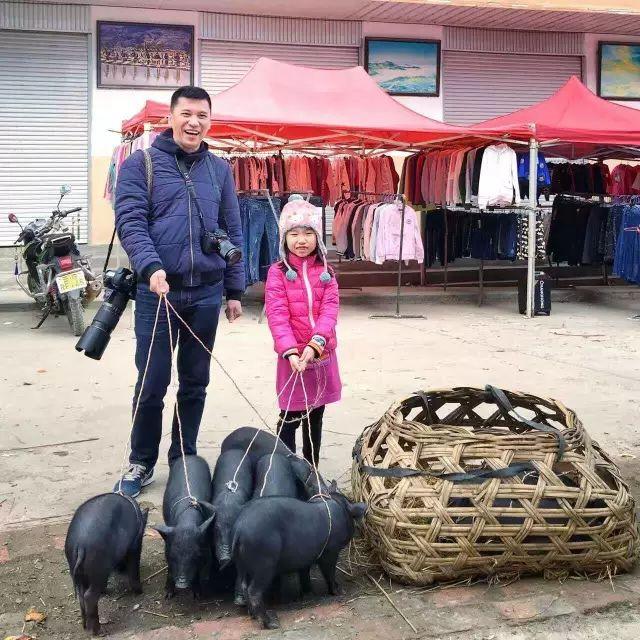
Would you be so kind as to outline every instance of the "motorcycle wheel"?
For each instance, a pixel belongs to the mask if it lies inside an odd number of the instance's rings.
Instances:
[[[67,298],[64,303],[65,309],[69,323],[75,336],[81,336],[85,329],[84,309],[83,309],[80,298]]]

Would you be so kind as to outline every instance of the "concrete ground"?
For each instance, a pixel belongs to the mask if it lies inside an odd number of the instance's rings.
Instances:
[[[348,485],[352,444],[364,427],[379,418],[391,402],[421,389],[491,384],[559,399],[578,414],[587,428],[621,466],[637,499],[640,495],[637,473],[640,453],[640,340],[640,321],[630,318],[640,311],[640,296],[628,288],[613,295],[592,292],[599,303],[555,302],[552,316],[527,320],[517,314],[513,293],[489,293],[487,304],[479,309],[470,293],[450,296],[444,305],[439,295],[408,292],[403,299],[405,313],[423,313],[426,319],[370,319],[368,315],[395,309],[389,292],[344,292],[339,334],[344,396],[340,404],[327,408],[321,462],[323,474]],[[0,278],[0,426],[0,585],[13,585],[0,602],[0,636],[21,633],[21,618],[28,607],[55,602],[45,625],[25,631],[40,638],[82,637],[61,550],[66,522],[83,499],[111,489],[117,478],[130,427],[130,403],[135,377],[131,313],[125,313],[100,363],[74,352],[75,341],[64,318],[50,318],[38,332],[30,330],[38,315],[14,291],[5,271]],[[319,595],[306,604],[286,608],[281,632],[260,632],[261,638],[407,638],[412,637],[481,639],[568,638],[637,637],[639,629],[640,576],[631,575],[608,582],[522,580],[514,585],[461,587],[424,593],[385,583],[385,588],[419,631],[416,635],[366,578],[348,581],[348,595],[338,600]],[[240,640],[257,632],[254,624],[233,609],[166,606],[161,599],[161,577],[149,582],[152,594],[142,614],[133,595],[107,606],[113,624],[105,628],[117,638],[212,638]],[[274,357],[267,325],[257,323],[261,307],[255,300],[237,324],[221,322],[215,353],[221,363],[271,425],[275,422]],[[200,453],[214,464],[222,437],[238,425],[256,424],[256,416],[215,363],[199,443]],[[169,442],[165,433],[155,482],[140,498],[152,508],[149,522],[159,522],[163,488],[168,473],[165,457]],[[150,535],[142,570],[144,576],[163,566],[160,541]],[[15,590],[16,577],[24,573],[26,588]],[[57,621],[71,611],[75,612],[68,625]],[[175,390],[170,389],[167,401],[171,406]]]

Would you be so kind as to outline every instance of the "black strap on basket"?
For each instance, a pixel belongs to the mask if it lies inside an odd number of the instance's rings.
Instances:
[[[504,391],[491,385],[486,385],[485,389],[492,397],[495,402],[504,410],[515,418],[521,423],[529,427],[529,428],[554,435],[558,442],[558,452],[557,461],[561,460],[566,449],[566,441],[563,434],[556,428],[550,425],[544,424],[527,419],[519,415],[507,397]]]
[[[517,463],[500,469],[477,469],[467,472],[434,472],[400,467],[386,468],[372,467],[364,464],[361,456],[362,442],[360,437],[356,442],[352,454],[361,471],[369,475],[380,477],[403,478],[421,476],[433,477],[439,479],[456,483],[475,483],[482,482],[488,479],[512,477],[528,471],[538,471],[532,462]],[[504,391],[491,385],[487,385],[485,389],[502,409],[514,417],[520,422],[532,429],[554,435],[558,442],[558,461],[561,459],[566,449],[566,442],[564,436],[559,430],[552,426],[532,421],[519,415],[507,397]],[[428,395],[421,391],[415,394],[422,400],[426,413],[432,424],[438,423],[439,421],[429,405]]]
[[[467,472],[434,472],[400,467],[386,468],[373,467],[363,464],[361,453],[362,443],[359,438],[353,450],[353,457],[362,472],[372,476],[391,478],[404,478],[420,476],[430,477],[455,483],[481,483],[488,479],[512,477],[524,472],[537,470],[532,462],[522,462],[498,469],[477,469]]]

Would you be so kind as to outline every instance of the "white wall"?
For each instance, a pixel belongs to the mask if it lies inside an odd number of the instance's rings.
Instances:
[[[640,37],[634,36],[626,36],[607,34],[585,34],[585,59],[584,80],[589,89],[597,93],[598,69],[598,45],[599,41],[614,42],[636,42],[640,43]],[[621,101],[617,103],[632,108],[640,109],[640,101]]]
[[[196,85],[199,77],[199,53],[198,46],[199,30],[198,13],[193,11],[150,10],[133,8],[93,6],[91,11],[92,31],[92,51],[93,61],[91,73],[92,113],[91,136],[92,156],[110,156],[114,146],[118,144],[120,136],[108,130],[119,131],[123,120],[129,118],[142,108],[146,100],[154,100],[168,103],[173,90],[125,89],[97,89],[96,38],[96,21],[103,20],[168,24],[186,24],[195,26],[194,41],[194,81]]]
[[[363,27],[363,37],[408,38],[442,40],[444,31],[443,27],[431,25],[403,24],[396,24],[373,22],[364,22]],[[428,117],[441,121],[443,120],[442,74],[441,72],[439,97],[422,97],[400,96],[394,98],[401,103],[419,113]]]

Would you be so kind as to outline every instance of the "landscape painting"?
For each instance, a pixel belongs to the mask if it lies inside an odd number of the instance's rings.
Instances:
[[[600,97],[617,100],[640,100],[640,43],[615,43],[599,42],[599,68],[598,91]]]
[[[194,27],[187,25],[168,25],[110,22],[98,21],[97,26],[97,69],[98,87],[107,88],[151,88],[168,89],[193,84],[193,55]]]
[[[440,41],[385,39],[367,38],[365,42],[365,67],[367,71],[385,91],[393,95],[422,96],[439,96],[440,56]]]

